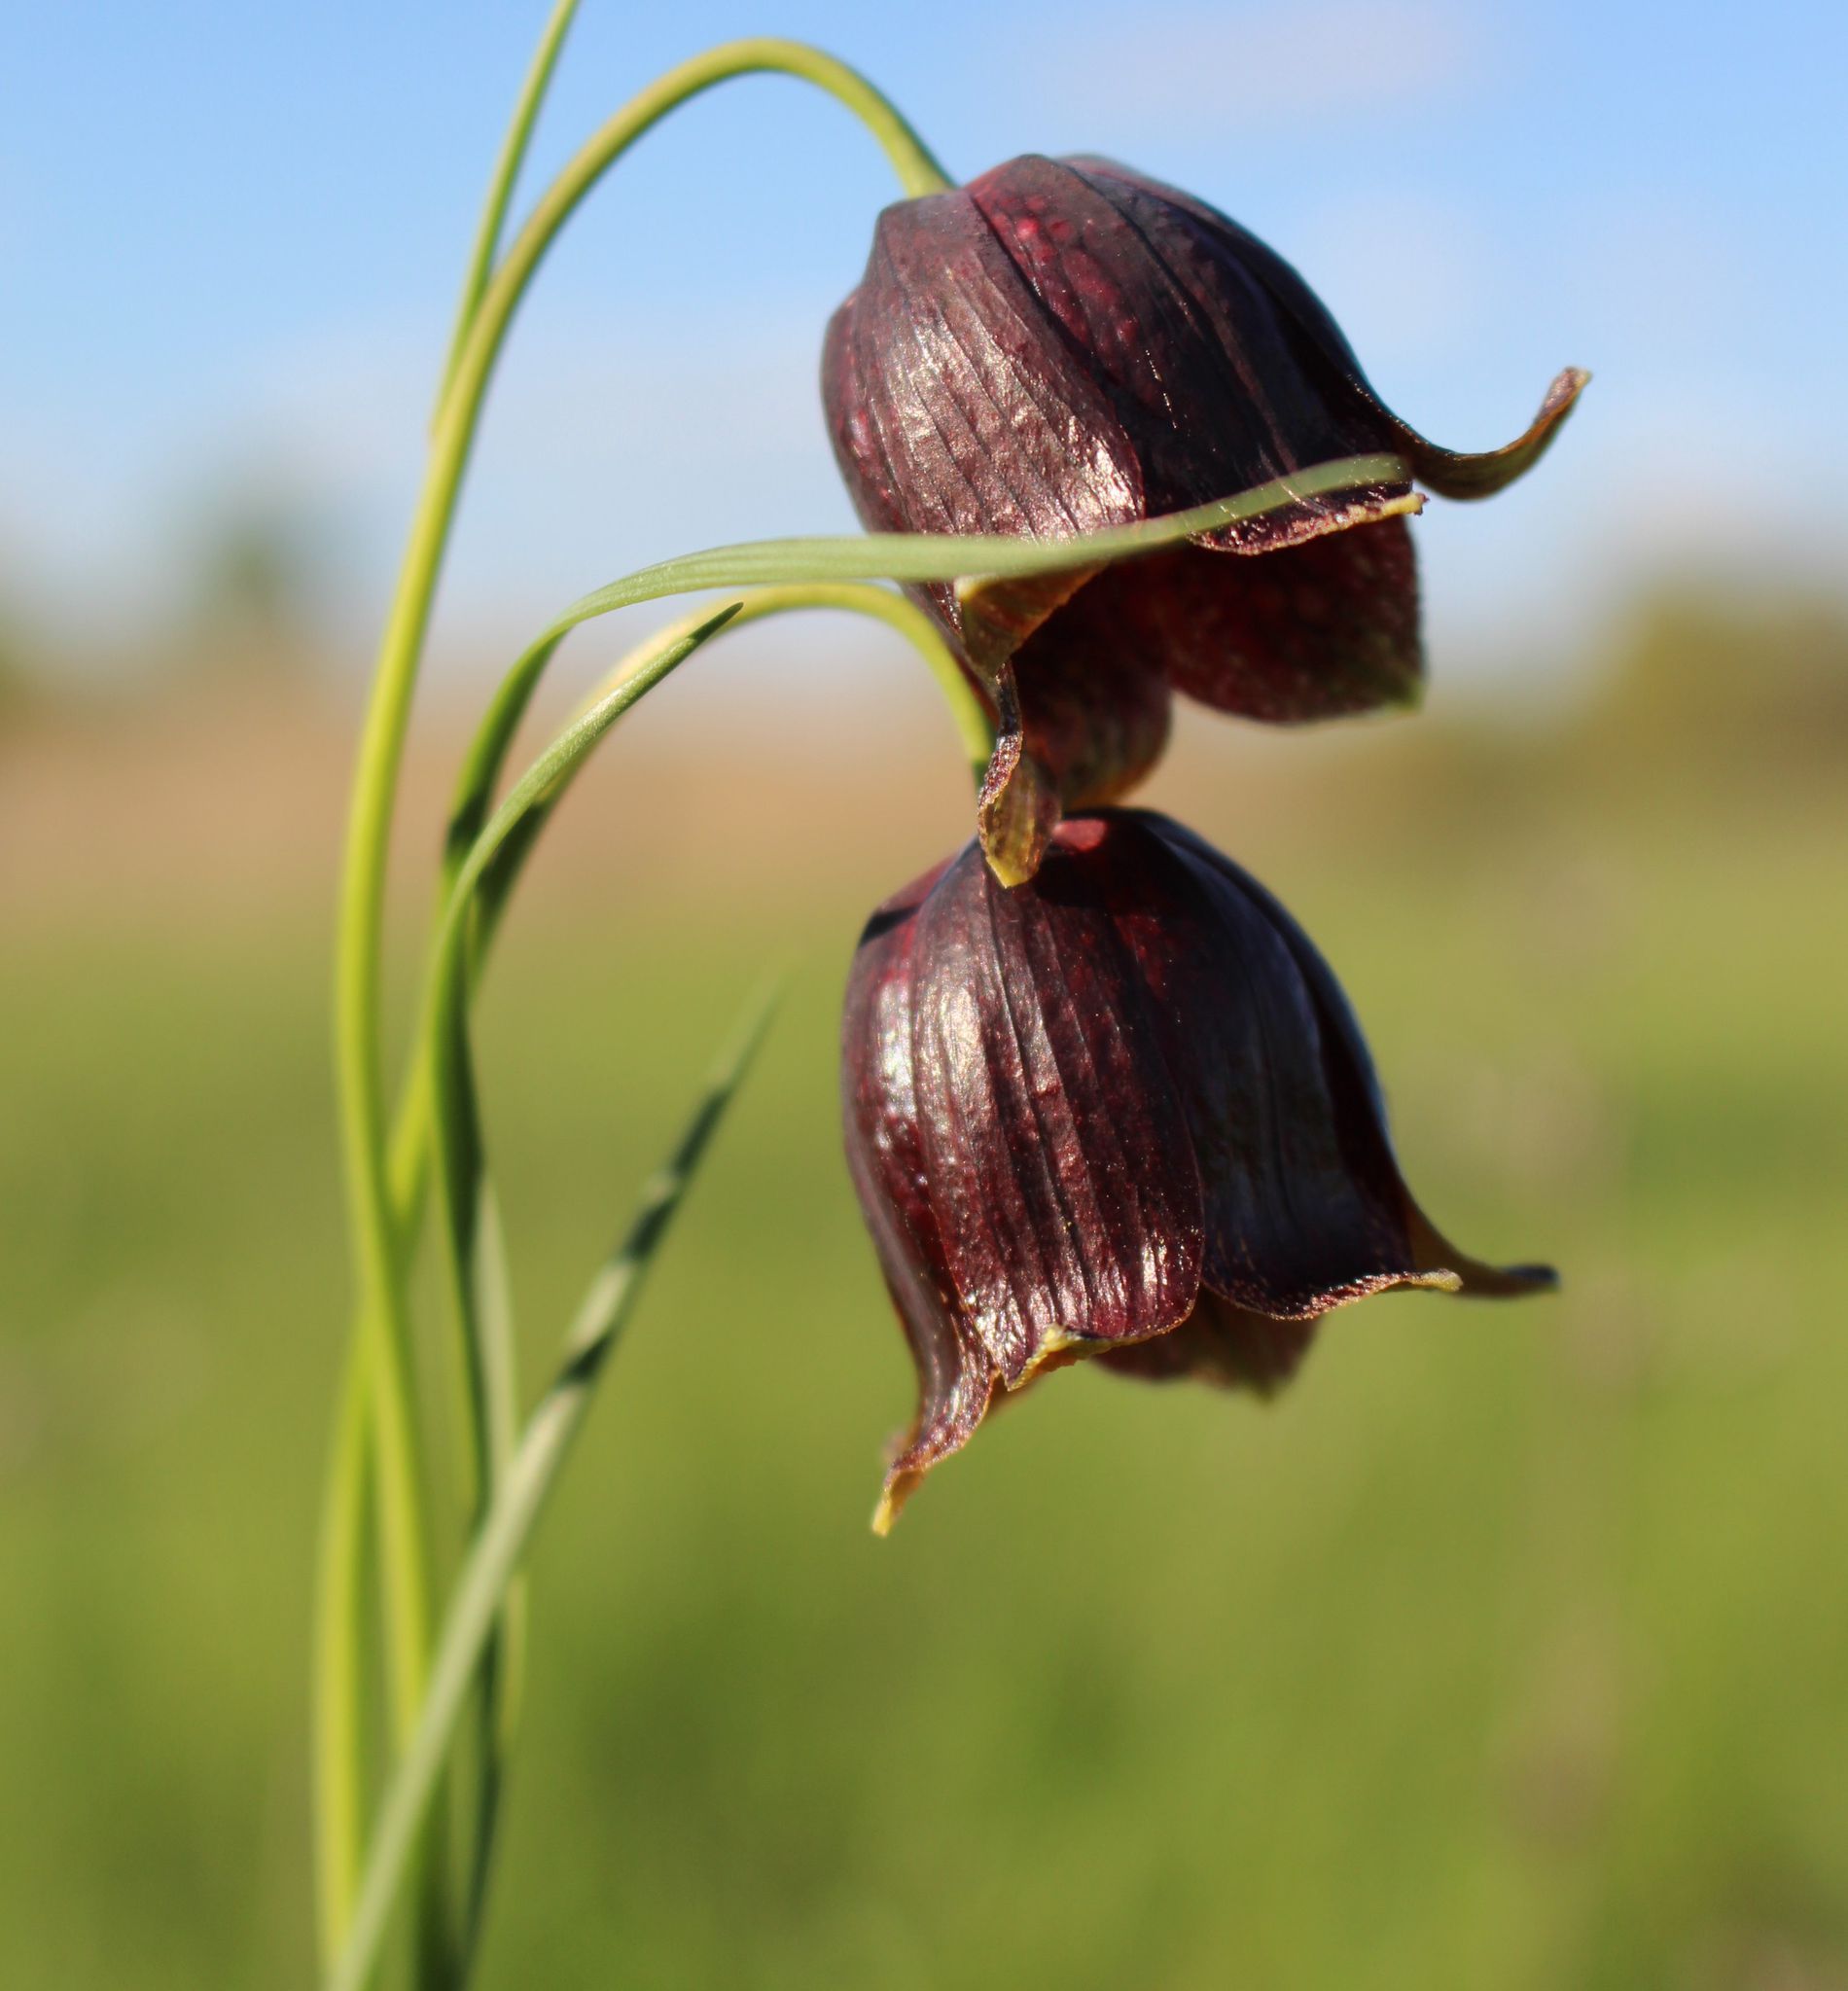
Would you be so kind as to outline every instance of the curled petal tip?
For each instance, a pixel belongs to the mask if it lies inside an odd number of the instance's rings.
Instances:
[[[1467,1298],[1520,1298],[1557,1291],[1560,1283],[1556,1269],[1546,1265],[1525,1264],[1497,1267],[1467,1260],[1458,1284],[1453,1290]]]
[[[1456,1249],[1414,1206],[1409,1215],[1408,1231],[1419,1277],[1405,1283],[1433,1287],[1468,1298],[1517,1298],[1558,1290],[1559,1280],[1556,1269],[1545,1264],[1520,1263],[1504,1267],[1491,1265]]]
[[[1523,475],[1544,454],[1591,377],[1589,371],[1569,366],[1554,377],[1532,423],[1518,438],[1498,449],[1484,452],[1463,452],[1444,449],[1406,430],[1407,449],[1419,480],[1438,495],[1461,501],[1493,495]]]

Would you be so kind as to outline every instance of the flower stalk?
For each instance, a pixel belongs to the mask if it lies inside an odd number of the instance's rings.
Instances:
[[[1082,1352],[1144,1376],[1195,1372],[1267,1388],[1288,1373],[1323,1310],[1386,1284],[1516,1291],[1541,1279],[1462,1261],[1424,1222],[1392,1165],[1366,1053],[1318,957],[1259,887],[1161,819],[1059,813],[1114,798],[1152,765],[1165,740],[1168,681],[1206,695],[1161,646],[1261,629],[1259,673],[1289,684],[1290,708],[1208,697],[1263,718],[1376,704],[1416,677],[1405,516],[1419,509],[1411,479],[1472,496],[1530,462],[1582,383],[1567,374],[1525,438],[1480,459],[1438,451],[1378,406],[1342,344],[1238,231],[1214,251],[1227,268],[1251,259],[1329,370],[1273,456],[1208,451],[1175,478],[1172,440],[1125,431],[1106,501],[1075,480],[1108,424],[1088,374],[1047,380],[1098,407],[1051,429],[1080,447],[1071,464],[1048,455],[1045,517],[983,502],[960,516],[928,492],[855,487],[868,522],[927,528],[724,546],[656,563],[581,596],[520,653],[484,711],[454,790],[411,1055],[389,1121],[379,1030],[386,859],[420,656],[486,393],[520,303],[558,232],[607,170],[673,109],[733,76],[785,73],[829,93],[869,127],[910,200],[941,220],[963,212],[943,170],[893,106],[856,72],[813,48],[771,39],[732,42],[671,69],[604,123],[540,196],[503,255],[500,241],[529,142],[576,9],[560,0],[548,20],[491,175],[442,374],[423,480],[381,637],[353,776],[337,940],[335,1056],[358,1299],[330,1468],[318,1582],[316,1794],[320,1937],[330,1986],[360,1991],[375,1974],[401,1893],[416,1890],[414,1978],[421,1991],[466,1982],[480,1932],[512,1724],[516,1570],[645,1272],[764,1028],[764,1010],[720,1070],[584,1302],[550,1388],[520,1424],[502,1243],[474,1076],[469,1011],[501,913],[546,822],[604,737],[642,697],[719,633],[795,610],[833,609],[879,619],[912,643],[942,691],[977,787],[978,842],[905,901],[941,943],[922,1015],[924,1059],[891,1099],[861,1086],[849,1155],[924,1381],[918,1426],[888,1482],[888,1506],[974,1431],[993,1395]],[[1070,1099],[1058,1194],[1023,1203],[1019,1230],[1048,1265],[1070,1245],[1069,1293],[999,1295],[1025,1256],[977,1262],[959,1215],[1007,1208],[1063,1081],[1057,1059],[1021,1082],[1039,1116],[1000,1114],[975,1149],[891,1169],[947,1126],[981,1129],[980,1103],[942,1092],[968,1043],[968,992],[986,975],[990,1015],[1013,1030],[1041,992],[1046,1039],[1076,1028],[1096,1072],[1119,1064],[1115,1091]],[[407,1270],[432,1187],[460,1378],[467,1541],[446,1606],[438,1613],[425,1488],[425,1413],[412,1358]],[[1290,1112],[1327,1084],[1319,1131],[1263,1122],[1264,1155],[1318,1152],[1322,1185],[1352,1235],[1307,1272],[1294,1231],[1262,1262],[1233,1262],[1251,1211],[1292,1211],[1297,1188],[1254,1162],[1224,1105],[1263,1096],[1263,1046],[1300,1067]],[[641,644],[497,802],[508,755],[547,666],[572,629],[622,607],[716,588],[727,594]],[[1173,962],[1204,951],[1257,994],[1249,1030],[1207,1066],[1158,1030]],[[836,443],[851,480],[882,477],[898,460],[867,441],[898,387],[873,342],[844,372],[838,315],[829,376],[845,381]],[[1053,237],[1040,161],[999,207],[1029,277]],[[883,913],[864,947],[849,1028],[904,978],[885,957],[912,943]],[[476,1710],[475,1776],[461,1801],[466,1888],[455,1905],[445,1791],[460,1724]],[[370,1650],[382,1637],[391,1751],[374,1820],[365,1730]],[[1237,615],[1197,590],[1223,552],[1260,552],[1269,563]],[[1118,204],[1155,201],[1169,230],[1232,226],[1115,168]],[[1041,858],[1096,899],[1087,914],[1035,894]],[[1218,413],[1220,357],[1186,356],[1203,395],[1189,444]],[[1118,1299],[1084,1312],[1104,1232],[1116,1239]],[[1078,630],[1062,686],[1045,673],[1043,626]],[[1035,982],[1060,950],[1092,978],[1089,1012],[1073,1012],[1067,971]],[[1067,1195],[1096,1179],[1094,1236],[1071,1233]],[[1146,1153],[1126,1171],[1094,1160],[1128,1138],[1143,1116]],[[1362,690],[1331,693],[1329,660],[1365,654]],[[1084,615],[1114,602],[1111,641],[1086,648]],[[1121,664],[1145,638],[1157,664],[1128,685]],[[1004,231],[993,214],[970,239],[991,262]],[[1173,949],[1152,910],[1165,890],[1168,923],[1199,943]],[[1188,1007],[1223,1018],[1220,991],[1190,987]],[[1133,1290],[1135,1265],[1173,1275],[1155,1296]],[[1004,420],[982,444],[1017,448],[1024,424]],[[1109,286],[1081,268],[1076,294],[1109,305]],[[1314,1018],[1307,1036],[1280,1032],[1270,1011]],[[1151,1199],[1146,1211],[1111,1203],[1126,1181]],[[906,1061],[881,1054],[864,1067],[888,1084]],[[369,1536],[376,1550],[378,1622],[369,1608]],[[1100,377],[1126,407],[1093,325]],[[1013,935],[1007,963],[976,943]]]
[[[813,83],[859,117],[887,154],[906,194],[928,193],[947,183],[942,169],[892,104],[847,66],[804,45],[765,39],[729,43],[677,67],[625,105],[591,137],[544,195],[498,267],[491,263],[518,169],[574,9],[563,3],[551,18],[495,169],[462,297],[423,480],[380,642],[353,776],[338,926],[335,1000],[337,1085],[358,1291],[352,1377],[343,1387],[325,1507],[318,1593],[316,1789],[319,1922],[324,1955],[334,1953],[348,1916],[363,1827],[365,1773],[360,1719],[364,1614],[354,1538],[362,1506],[358,1477],[369,1475],[379,1538],[391,1729],[401,1751],[419,1714],[427,1682],[432,1590],[423,1466],[406,1306],[400,1211],[414,1195],[395,1195],[386,1139],[379,1038],[381,947],[386,856],[415,679],[446,544],[487,386],[519,302],[551,244],[579,202],[631,145],[681,103],[736,75],[781,72]],[[430,1884],[419,1974],[429,1982],[451,1969],[430,1925],[445,1919],[440,1885]],[[370,1441],[362,1448],[348,1427],[364,1419]]]

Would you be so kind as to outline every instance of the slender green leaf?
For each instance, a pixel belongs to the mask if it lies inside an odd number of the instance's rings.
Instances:
[[[430,1101],[445,1266],[456,1321],[477,1529],[483,1524],[512,1455],[515,1411],[511,1310],[499,1223],[480,1122],[469,1030],[469,998],[477,950],[470,939],[478,924],[477,895],[498,857],[523,858],[532,837],[596,745],[626,709],[732,618],[730,608],[682,633],[658,639],[638,664],[569,727],[539,760],[454,865],[455,876],[435,947],[426,1024]],[[507,1689],[514,1630],[511,1614],[491,1627],[479,1677],[475,1792],[465,1940],[479,1924],[488,1875],[512,1709]]]
[[[435,419],[439,417],[477,311],[490,280],[508,207],[542,106],[579,1],[557,0],[536,50],[493,168],[465,276],[450,343],[444,365]]]
[[[1168,548],[1231,523],[1248,521],[1308,497],[1383,483],[1408,482],[1411,470],[1401,457],[1369,453],[1313,466],[1247,491],[1174,514],[1052,541],[1005,535],[869,534],[749,542],[712,549],[657,563],[586,594],[565,611],[539,641],[542,647],[586,621],[613,610],[675,593],[777,583],[883,580],[918,584],[1047,574],[1089,567]],[[1410,494],[1381,511],[1416,511],[1422,501]]]
[[[598,1378],[629,1317],[643,1279],[768,1025],[775,991],[754,1005],[733,1048],[719,1064],[667,1160],[644,1188],[624,1237],[594,1277],[564,1342],[555,1375],[524,1429],[481,1528],[467,1553],[439,1634],[428,1693],[415,1732],[387,1788],[345,1948],[328,1980],[328,1991],[364,1991],[374,1972],[400,1881],[438,1785],[479,1667],[540,1514],[588,1408]]]

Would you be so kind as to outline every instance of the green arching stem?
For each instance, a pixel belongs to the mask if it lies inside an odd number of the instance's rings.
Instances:
[[[787,612],[831,609],[862,614],[883,622],[911,643],[929,668],[950,711],[964,755],[978,778],[993,748],[993,731],[978,695],[934,621],[907,599],[888,588],[864,583],[815,582],[752,587],[741,594],[729,631]],[[498,687],[465,755],[451,803],[445,851],[445,886],[482,823],[509,748],[548,664],[572,623],[556,623],[519,658]],[[614,677],[624,676],[660,638],[659,632],[617,665]],[[669,627],[674,634],[693,629],[704,617],[697,610]]]
[[[470,1247],[476,1216],[472,1186],[455,1178],[456,1136],[472,1129],[474,1106],[454,1089],[469,1083],[466,1056],[450,1054],[466,1024],[468,1000],[500,911],[533,845],[532,833],[558,802],[585,761],[565,760],[549,776],[541,798],[527,801],[518,788],[484,828],[483,821],[517,716],[497,697],[465,762],[451,816],[444,869],[448,891],[433,941],[418,1033],[424,1084],[407,1092],[392,1145],[412,1194],[421,1178],[416,1155],[435,1149],[449,1246],[447,1272],[461,1336],[457,1368],[475,1392],[466,1412],[482,1447],[503,1457],[513,1427],[511,1350],[479,1345],[484,1325],[477,1318]],[[946,694],[972,772],[980,777],[994,741],[978,697],[927,615],[891,590],[863,585],[822,584],[755,589],[718,616],[699,610],[654,635],[620,662],[563,738],[595,721],[596,736],[697,647],[724,630],[802,609],[846,609],[877,618],[906,636],[921,653]],[[516,672],[520,706],[537,681]],[[415,1212],[400,1207],[393,1217],[408,1226]],[[492,878],[492,894],[478,889]]]
[[[733,612],[728,609],[654,642],[629,672],[574,721],[513,790],[459,864],[439,927],[416,1043],[431,1070],[431,1148],[436,1160],[443,1255],[460,1345],[457,1370],[464,1386],[463,1421],[477,1465],[470,1533],[480,1531],[513,1452],[517,1415],[511,1318],[505,1299],[498,1223],[480,1129],[468,1029],[468,998],[475,977],[478,888],[486,870],[503,851],[522,863],[535,832],[600,739],[629,706],[722,627]],[[481,1657],[478,1761],[464,1928],[466,1943],[481,1922],[514,1704],[505,1689],[516,1635],[516,1618],[504,1605]]]
[[[548,813],[589,755],[621,716],[729,621],[736,611],[729,607],[683,633],[672,634],[649,644],[633,670],[617,680],[569,725],[522,775],[474,840],[460,866],[439,927],[415,1042],[431,1067],[431,1132],[449,1277],[465,1342],[463,1369],[480,1379],[493,1372],[493,1358],[474,1345],[480,1333],[470,1256],[479,1184],[480,1148],[474,1138],[474,1105],[468,1034],[471,937],[477,890],[496,858],[511,845],[524,855],[524,826]],[[473,1414],[484,1425],[494,1420],[492,1407],[483,1405]]]
[[[357,1339],[343,1373],[320,1535],[315,1635],[314,1718],[317,1737],[351,1737],[350,1747],[315,1751],[316,1913],[319,1943],[325,1958],[338,1953],[358,1883],[366,1811],[366,1757],[364,1731],[367,1582],[364,1571],[370,1427],[367,1368]]]
[[[454,373],[461,347],[490,278],[507,212],[538,115],[577,10],[578,0],[557,0],[536,50],[494,166],[466,271],[436,405],[439,415]]]
[[[726,44],[668,72],[607,122],[549,189],[484,291],[461,346],[435,432],[424,481],[381,642],[355,774],[343,879],[336,1002],[342,1127],[362,1290],[376,1301],[374,1336],[382,1358],[377,1377],[388,1451],[409,1452],[404,1410],[390,1400],[407,1395],[406,1330],[386,1205],[377,1032],[384,858],[412,691],[446,540],[488,380],[524,290],[570,213],[623,152],[669,112],[708,88],[748,72],[781,72],[812,81],[858,114],[883,146],[907,193],[946,186],[941,169],[894,107],[851,68],[800,44],[762,39]],[[392,1590],[409,1611],[417,1555],[402,1539],[390,1552]],[[380,1496],[389,1534],[405,1501],[406,1471],[401,1459],[388,1467]],[[413,1636],[397,1667],[402,1682],[420,1679],[423,1664]]]
[[[946,697],[963,752],[978,783],[992,748],[991,730],[978,697],[930,617],[906,598],[884,587],[864,584],[832,583],[761,588],[743,596],[726,632],[786,613],[829,609],[863,614],[887,623],[915,647]],[[458,783],[445,857],[440,907],[446,907],[471,844],[480,832],[514,732],[537,683],[536,673],[510,675],[478,731]],[[433,1112],[432,1061],[418,1056],[407,1078],[393,1126],[388,1176],[393,1220],[402,1238],[413,1230],[427,1178]],[[330,1840],[323,1850],[323,1928],[337,1938],[350,1909],[359,1843],[360,1789],[349,1776],[323,1795],[323,1829]],[[322,1582],[333,1608],[324,1616],[322,1692],[354,1692],[350,1650],[335,1627],[343,1626],[352,1589],[341,1559]],[[598,696],[635,677],[656,652],[696,632],[711,617],[700,610],[656,634],[615,665]],[[342,1506],[329,1516],[323,1554],[358,1558],[362,1517],[345,1474],[335,1475]],[[337,1444],[355,1444],[364,1437],[365,1404],[356,1363],[350,1366]],[[515,1407],[498,1393],[470,1411],[499,1438],[495,1448],[506,1457]],[[505,1348],[492,1355],[464,1353],[460,1368],[469,1378],[509,1375],[511,1357]],[[478,913],[468,973],[479,976],[495,923]],[[497,877],[496,908],[505,902],[515,880],[512,874]],[[338,1727],[357,1717],[335,1710],[323,1715],[324,1724]],[[335,1822],[335,1813],[351,1828],[343,1831]]]
[[[743,593],[727,634],[785,613],[817,610],[837,610],[863,615],[884,622],[912,645],[929,670],[949,710],[962,752],[978,787],[994,746],[994,729],[979,695],[934,620],[909,599],[888,588],[866,583],[815,582],[762,587]],[[693,625],[693,616],[672,625],[676,631]]]
[[[604,124],[548,191],[498,270],[476,292],[476,265],[465,287],[466,330],[458,332],[417,506],[381,641],[355,770],[341,887],[335,1000],[339,1113],[360,1292],[361,1382],[342,1398],[371,1403],[376,1496],[389,1632],[388,1680],[394,1729],[401,1742],[420,1703],[427,1670],[430,1594],[419,1440],[413,1405],[400,1246],[392,1219],[391,1169],[384,1152],[378,1017],[385,857],[412,693],[442,560],[486,387],[523,291],[564,221],[603,172],[650,127],[687,99],[731,77],[756,72],[786,73],[814,83],[859,116],[884,149],[907,195],[938,191],[949,182],[896,108],[861,77],[827,54],[795,43],[761,39],[725,45],[669,72]],[[351,1870],[359,1760],[347,1695],[330,1686],[320,1694],[317,1784],[345,1813],[324,1823],[319,1842],[328,1878],[322,1889],[324,1932],[339,1921],[340,1874]],[[565,24],[555,14],[519,104],[490,190],[482,235],[493,242]],[[322,1612],[357,1630],[357,1618],[326,1594],[351,1563],[325,1553]],[[342,1440],[336,1446],[336,1467],[345,1470],[351,1448]],[[346,1497],[331,1487],[329,1512],[338,1515]],[[338,1831],[349,1843],[338,1855],[330,1843]]]

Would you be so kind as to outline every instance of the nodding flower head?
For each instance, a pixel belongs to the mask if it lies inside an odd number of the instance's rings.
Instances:
[[[868,924],[853,964],[843,1024],[843,1113],[849,1167],[919,1374],[918,1413],[890,1468],[877,1522],[882,1531],[929,1467],[966,1442],[999,1396],[1084,1356],[1145,1378],[1190,1375],[1268,1393],[1290,1377],[1328,1309],[1395,1286],[1507,1297],[1551,1284],[1544,1267],[1492,1268],[1456,1250],[1425,1218],[1398,1171],[1368,1053],[1333,975],[1283,907],[1238,868],[1166,817],[1109,809],[1064,819],[1030,883],[1003,888],[975,843],[888,901]]]
[[[1023,156],[955,190],[895,204],[880,216],[865,276],[829,325],[823,390],[836,455],[863,519],[872,529],[1065,537],[1208,503],[1343,456],[1388,453],[1403,461],[1403,478],[1303,499],[1179,549],[1081,575],[920,589],[1009,728],[1016,680],[1029,773],[1068,808],[1116,800],[1133,788],[1164,750],[1173,690],[1250,719],[1296,723],[1412,700],[1423,676],[1415,569],[1405,515],[1417,508],[1412,480],[1446,497],[1486,496],[1518,476],[1540,456],[1588,376],[1562,372],[1530,428],[1507,447],[1477,455],[1441,449],[1411,429],[1378,400],[1335,322],[1292,267],[1243,229],[1192,197],[1105,160]],[[1004,877],[1029,873],[1050,813],[989,800],[982,836]],[[1014,749],[994,787],[1020,768]]]

